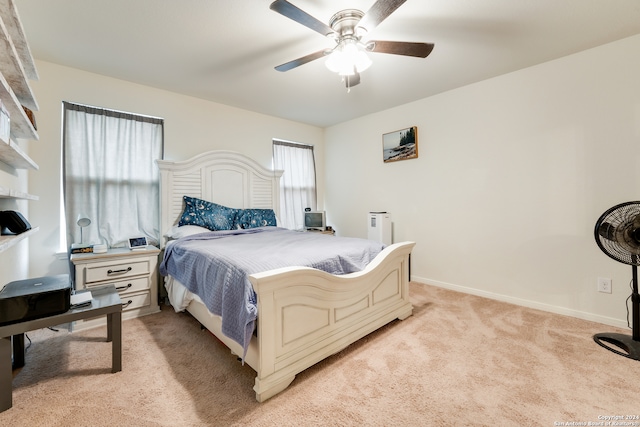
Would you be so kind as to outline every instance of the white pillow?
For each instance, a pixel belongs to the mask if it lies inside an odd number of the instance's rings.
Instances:
[[[206,228],[194,225],[186,225],[180,226],[176,225],[170,229],[165,235],[168,239],[177,239],[188,236],[212,231]]]

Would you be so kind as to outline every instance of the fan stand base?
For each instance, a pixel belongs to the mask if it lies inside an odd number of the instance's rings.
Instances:
[[[634,360],[640,360],[640,341],[636,341],[630,336],[624,334],[612,333],[600,333],[593,336],[594,341],[601,346],[615,353]],[[614,346],[624,351],[620,351],[612,346]]]

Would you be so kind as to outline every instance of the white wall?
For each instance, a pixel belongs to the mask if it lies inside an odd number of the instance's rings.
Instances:
[[[412,240],[417,242],[412,258],[412,275],[415,280],[616,325],[626,325],[625,300],[630,293],[631,267],[608,258],[597,246],[592,233],[595,222],[606,209],[620,202],[640,199],[640,55],[640,35],[611,44],[330,127],[325,134],[326,200],[328,222],[342,235],[366,237],[366,213],[372,209],[392,212],[395,241]],[[383,164],[381,134],[411,126],[418,126],[419,159]],[[597,276],[613,278],[613,295],[595,292]]]
[[[35,61],[41,79],[32,84],[40,109],[36,114],[40,141],[31,143],[29,154],[39,166],[39,171],[29,173],[29,192],[40,197],[39,201],[31,202],[29,219],[32,224],[40,226],[40,231],[29,240],[30,254],[29,277],[68,272],[68,264],[55,256],[59,249],[61,133],[61,101],[67,101],[165,118],[165,159],[182,160],[207,150],[220,149],[237,151],[250,156],[266,167],[271,167],[271,144],[273,138],[304,142],[315,146],[316,160],[319,166],[319,183],[325,179],[322,175],[324,158],[323,141],[323,129],[281,119],[127,82],[42,61]],[[319,196],[322,203],[323,188],[319,186]]]

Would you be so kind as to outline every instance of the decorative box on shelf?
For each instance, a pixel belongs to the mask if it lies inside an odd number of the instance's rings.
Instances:
[[[27,117],[35,130],[37,131],[37,126],[35,116],[32,110],[24,106],[22,106],[23,109]]]

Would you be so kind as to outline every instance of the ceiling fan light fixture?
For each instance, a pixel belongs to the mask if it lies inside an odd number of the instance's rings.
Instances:
[[[309,14],[286,0],[275,0],[270,4],[270,9],[332,40],[333,48],[318,51],[274,67],[278,71],[287,71],[326,56],[325,64],[329,70],[340,75],[345,83],[348,89],[360,83],[360,74],[371,66],[372,62],[367,54],[371,52],[422,58],[426,58],[435,46],[431,43],[426,43],[378,40],[372,41],[362,40],[397,9],[408,0],[376,0],[366,13],[356,9],[347,9],[341,10],[334,14],[329,21],[328,25]],[[640,231],[637,238],[640,240]]]
[[[351,75],[362,72],[370,67],[372,62],[366,53],[355,41],[346,40],[335,48],[329,56],[325,64],[330,71],[335,72],[342,76]]]

